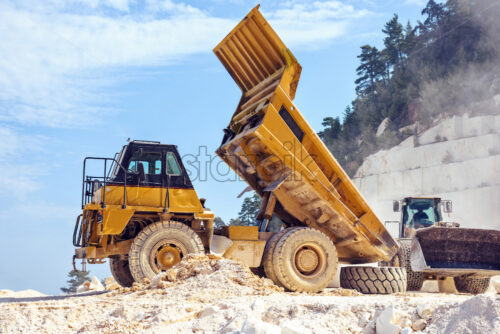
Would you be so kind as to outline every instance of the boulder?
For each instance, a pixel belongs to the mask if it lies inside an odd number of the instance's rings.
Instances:
[[[252,317],[247,317],[240,331],[241,333],[248,334],[281,334],[281,328],[277,326],[257,319]]]
[[[110,276],[105,279],[105,286],[106,290],[115,290],[120,288],[121,287],[116,281],[114,278],[115,277]]]
[[[416,331],[421,331],[425,328],[427,324],[425,320],[423,319],[418,319],[413,323],[412,328]]]
[[[377,137],[381,136],[385,131],[386,130],[388,125],[390,121],[390,119],[389,118],[385,118],[380,124],[377,129],[376,134]]]
[[[398,334],[401,329],[399,326],[393,324],[392,321],[394,321],[394,315],[395,315],[393,306],[389,306],[380,313],[376,320],[376,334]]]
[[[495,276],[491,278],[491,286],[495,289],[498,294],[500,294],[500,276]]]
[[[256,298],[252,303],[250,307],[254,312],[263,312],[265,308],[265,303],[263,299],[261,298]]]
[[[105,289],[101,282],[100,281],[96,276],[93,276],[89,284],[88,289],[90,291],[104,291]]]
[[[417,312],[419,316],[423,319],[428,320],[432,317],[434,313],[434,309],[432,306],[424,304],[420,304],[418,305],[417,306]]]
[[[400,333],[401,334],[411,334],[413,332],[412,328],[406,327],[402,329]]]
[[[82,293],[88,291],[89,291],[90,281],[85,281],[85,282],[81,284],[81,285],[77,287],[76,292],[77,293]]]
[[[292,321],[288,321],[281,325],[281,333],[284,334],[307,334],[312,333],[312,331],[303,327],[300,323]]]
[[[214,314],[218,312],[218,310],[216,307],[212,306],[209,306],[204,309],[198,314],[198,318],[202,318],[207,317]]]
[[[150,284],[149,287],[153,289],[155,288],[159,288],[160,282],[162,282],[163,278],[165,277],[165,273],[163,272],[159,272],[159,273],[155,275],[152,279]]]

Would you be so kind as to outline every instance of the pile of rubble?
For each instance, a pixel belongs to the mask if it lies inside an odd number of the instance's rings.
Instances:
[[[186,332],[231,333],[313,333],[318,332],[341,333],[450,333],[470,331],[480,333],[500,332],[500,295],[493,292],[477,296],[461,294],[428,293],[422,292],[391,295],[362,295],[356,291],[343,289],[327,289],[317,294],[293,293],[285,292],[267,279],[256,276],[246,267],[230,260],[206,256],[189,256],[178,265],[148,281],[137,284],[130,288],[122,288],[96,295],[76,295],[65,297],[44,297],[16,302],[11,299],[3,303],[0,295],[0,332],[72,333],[77,332],[138,332],[181,333]],[[87,291],[103,289],[102,283],[96,278],[86,284]],[[113,282],[109,279],[105,286],[112,286]]]

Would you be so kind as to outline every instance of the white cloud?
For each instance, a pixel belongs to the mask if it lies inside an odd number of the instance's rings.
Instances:
[[[114,73],[142,66],[166,66],[193,54],[209,52],[240,19],[218,18],[191,5],[167,0],[147,0],[141,4],[141,10],[135,10],[140,2],[132,0],[49,0],[45,2],[22,0],[15,3],[0,3],[0,55],[0,115],[0,121],[56,127],[69,127],[82,125],[93,117],[101,118],[110,110],[105,89],[115,84]],[[339,1],[313,2],[301,2],[293,1],[265,14],[289,46],[317,46],[346,33],[350,22],[368,15],[368,11],[360,10]]]
[[[425,4],[428,2],[425,0],[406,0],[405,3],[406,5],[410,5],[425,6]]]
[[[199,9],[192,6],[188,4],[181,3],[177,3],[173,1],[169,0],[146,0],[147,9],[154,12],[172,12],[176,13],[194,15],[194,14],[201,15],[203,12]]]
[[[318,47],[321,42],[327,42],[342,35],[346,34],[350,23],[353,20],[359,19],[371,14],[369,11],[364,9],[358,10],[351,5],[346,4],[339,1],[328,1],[322,2],[318,1],[310,2],[293,2],[286,5],[281,4],[282,7],[273,12],[264,13],[265,17],[269,19],[271,23],[282,37],[286,43],[292,46],[295,45]]]

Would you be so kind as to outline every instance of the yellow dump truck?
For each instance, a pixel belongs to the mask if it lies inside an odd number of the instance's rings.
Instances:
[[[210,242],[212,238],[214,213],[204,207],[205,199],[199,199],[175,145],[162,144],[157,142],[139,140],[128,142],[114,158],[86,157],[83,163],[82,196],[82,214],[77,217],[73,237],[73,243],[76,248],[73,263],[75,267],[75,259],[82,259],[84,263],[103,263],[109,257],[110,269],[117,282],[123,286],[131,286],[134,281],[141,281],[145,278],[151,278],[159,272],[167,269],[178,263],[187,253],[201,253],[210,248]],[[97,174],[90,174],[88,168],[97,167],[96,164],[101,164],[98,169],[90,170]]]
[[[263,264],[266,275],[290,290],[317,290],[327,285],[328,280],[337,269],[337,259],[343,263],[369,263],[384,258],[391,258],[397,250],[397,245],[355,186],[292,101],[295,95],[301,71],[300,64],[260,13],[257,6],[215,47],[214,52],[241,90],[242,96],[227,128],[217,154],[262,197],[262,206],[257,218],[260,222],[259,229],[259,239],[266,239],[270,230],[276,229],[272,222],[277,220],[288,228],[269,237],[266,247],[255,252],[257,260],[263,251]],[[368,267],[345,267],[341,278],[343,285],[356,287],[358,274],[378,270],[381,278],[385,269],[375,269]],[[245,239],[244,232],[240,231],[237,238]],[[257,239],[256,234],[247,234]]]
[[[86,176],[84,168],[83,213],[75,226],[74,243],[77,248],[75,258],[97,264],[109,256],[112,274],[123,286],[154,275],[175,265],[188,253],[211,252],[243,263],[262,272],[276,283],[292,291],[318,292],[330,283],[338,271],[338,263],[359,264],[390,260],[399,248],[338,163],[293,103],[301,70],[300,65],[256,7],[213,50],[242,91],[242,96],[227,128],[217,153],[263,200],[257,217],[260,226],[231,226],[213,231],[213,214],[198,198],[174,146],[157,143],[131,142],[115,159],[108,159],[114,163],[113,171],[99,179]],[[404,268],[394,267],[348,266],[343,268],[340,274],[342,286],[368,293],[391,293],[406,291],[406,273]]]

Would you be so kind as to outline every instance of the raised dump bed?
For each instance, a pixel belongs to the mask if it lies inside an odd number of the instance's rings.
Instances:
[[[257,6],[216,46],[214,52],[242,91],[242,96],[227,128],[217,154],[263,198],[263,205],[258,217],[261,221],[260,232],[269,231],[269,220],[272,213],[288,226],[309,226],[324,232],[335,244],[340,262],[349,263],[366,263],[391,259],[397,250],[397,245],[348,176],[305,119],[293,102],[301,71],[300,64],[260,13]]]

